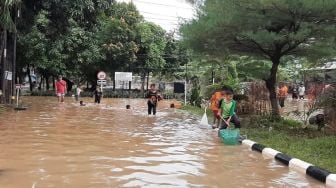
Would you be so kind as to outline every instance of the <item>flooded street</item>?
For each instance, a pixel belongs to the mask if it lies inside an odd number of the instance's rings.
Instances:
[[[63,187],[79,188],[132,187],[277,187],[323,187],[324,185],[303,174],[293,171],[277,162],[264,159],[260,153],[250,151],[243,146],[226,146],[222,143],[213,130],[201,128],[198,124],[200,118],[180,111],[168,108],[170,103],[166,102],[160,103],[157,117],[147,117],[146,112],[146,100],[130,100],[132,110],[126,110],[125,106],[130,101],[126,99],[103,99],[103,104],[99,105],[88,104],[88,106],[81,107],[74,103],[73,99],[66,98],[66,104],[58,104],[56,98],[50,97],[25,97],[24,101],[30,108],[26,111],[6,111],[0,115],[0,188],[21,188],[32,187],[36,188]],[[93,100],[86,99],[85,103]]]

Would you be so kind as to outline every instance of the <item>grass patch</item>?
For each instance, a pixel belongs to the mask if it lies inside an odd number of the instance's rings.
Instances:
[[[241,130],[241,134],[246,135],[250,139],[266,146],[277,150],[291,156],[328,170],[332,172],[336,172],[336,161],[334,158],[336,155],[336,134],[327,130],[323,131],[318,131],[316,127],[311,127],[304,129],[302,127],[302,123],[298,121],[289,119],[273,119],[268,116],[242,116],[241,118],[243,127]],[[193,106],[183,106],[182,109],[200,116],[205,112],[200,108]],[[209,122],[212,120],[212,114],[211,109],[207,111]]]
[[[249,139],[282,152],[291,156],[305,161],[326,169],[333,172],[336,172],[336,161],[334,158],[336,155],[336,136],[322,133],[313,134],[316,136],[312,138],[312,131],[317,132],[317,130],[309,130],[304,133],[306,131],[300,131],[300,134],[291,133],[287,130],[271,130],[270,132],[268,128],[259,128],[253,129],[243,128],[241,131],[242,133],[247,135]],[[297,132],[295,129],[293,132]]]

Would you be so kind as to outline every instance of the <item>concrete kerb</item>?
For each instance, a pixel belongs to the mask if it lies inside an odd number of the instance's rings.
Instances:
[[[299,172],[304,173],[321,182],[326,184],[329,187],[336,187],[336,174],[332,174],[332,173],[324,169],[315,166],[299,159],[293,158],[278,151],[271,148],[266,147],[251,140],[246,139],[242,141],[242,144],[246,146],[251,149],[251,150],[260,152],[266,158],[273,158],[278,161],[286,165],[290,168]]]

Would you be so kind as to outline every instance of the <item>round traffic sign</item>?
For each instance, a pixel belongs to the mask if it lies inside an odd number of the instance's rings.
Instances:
[[[99,73],[98,71],[97,77],[99,80],[103,80],[106,79],[106,73],[102,71],[100,71]]]

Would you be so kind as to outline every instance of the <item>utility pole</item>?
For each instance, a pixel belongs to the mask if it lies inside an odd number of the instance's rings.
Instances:
[[[11,12],[11,16],[13,20],[15,29],[12,33],[7,30],[4,31],[4,37],[3,42],[4,46],[3,51],[2,60],[1,70],[2,82],[1,86],[2,94],[2,99],[1,103],[8,104],[12,103],[11,98],[15,96],[15,91],[16,69],[16,37],[17,33],[16,28],[16,21],[19,14],[17,6],[16,6],[12,8]]]
[[[212,85],[216,84],[215,83],[215,77],[214,66],[214,62],[212,62]]]
[[[13,50],[12,67],[12,95],[10,96],[14,96],[17,94],[14,92],[17,92],[15,87],[16,83],[16,50],[17,34],[17,30],[15,30],[13,34]],[[14,18],[13,19],[15,27],[16,29],[17,19],[18,17],[19,19],[20,14],[19,10],[16,5],[13,9],[14,15],[13,13]]]
[[[185,80],[184,91],[185,89],[184,93],[185,91],[184,96],[184,104],[187,105],[187,91],[188,77],[188,61],[186,64],[185,72],[186,71]]]

